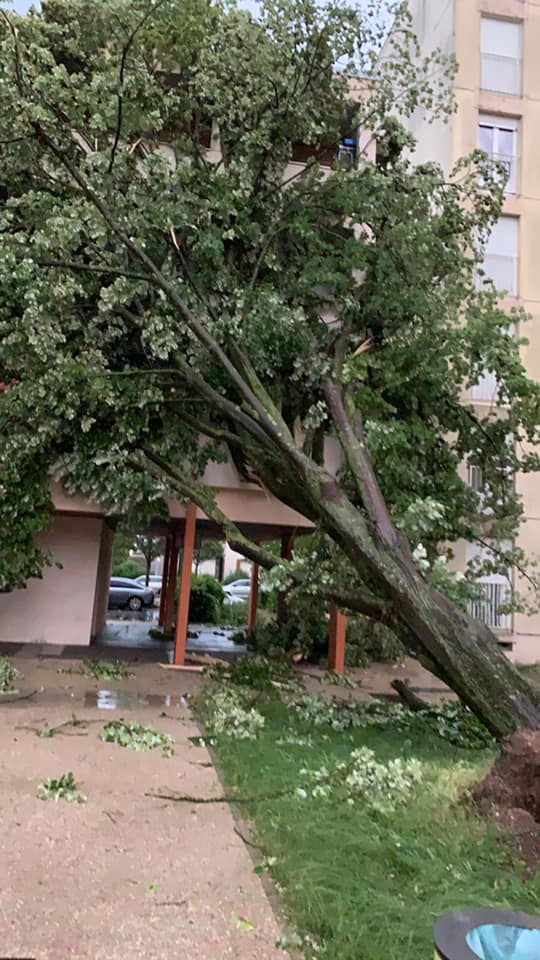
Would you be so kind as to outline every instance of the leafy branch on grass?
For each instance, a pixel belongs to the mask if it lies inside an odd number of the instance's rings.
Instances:
[[[199,804],[233,803],[252,804],[287,798],[323,800],[351,805],[358,802],[379,813],[392,813],[397,806],[404,805],[423,778],[422,765],[414,758],[407,760],[395,758],[382,763],[376,759],[374,751],[363,747],[352,751],[347,758],[316,770],[300,769],[300,783],[269,793],[247,796],[233,794],[214,797],[202,797],[173,793],[147,793],[146,796],[175,802]]]
[[[301,722],[308,723],[311,727],[328,726],[337,732],[374,726],[394,725],[402,730],[431,732],[455,745],[465,749],[484,749],[493,746],[493,739],[488,731],[468,708],[459,703],[449,702],[431,706],[426,703],[425,708],[412,710],[401,705],[378,700],[365,704],[307,695],[289,704]]]
[[[1,656],[0,659],[0,695],[17,693],[18,691],[13,685],[20,675],[16,667],[15,668],[7,657]]]
[[[174,740],[171,736],[160,731],[150,725],[144,725],[134,722],[129,723],[122,720],[105,722],[101,738],[105,742],[113,742],[122,747],[139,751],[145,751],[160,748],[164,757],[171,757],[174,752]]]
[[[81,675],[88,676],[96,680],[119,680],[129,678],[135,675],[128,671],[124,664],[120,660],[111,661],[93,660],[89,658],[85,658],[80,671]]]
[[[56,803],[59,799],[64,799],[70,802],[85,803],[87,798],[76,783],[72,772],[68,772],[55,779],[48,779],[38,785],[37,792],[38,799],[49,800],[53,799]]]

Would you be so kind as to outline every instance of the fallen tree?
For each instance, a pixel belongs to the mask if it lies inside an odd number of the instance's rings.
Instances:
[[[523,509],[510,478],[516,470],[536,470],[540,391],[525,375],[512,325],[525,317],[503,313],[491,282],[478,283],[486,238],[502,204],[501,173],[480,153],[461,161],[449,179],[435,164],[415,168],[402,154],[412,143],[389,111],[431,110],[436,118],[450,109],[445,82],[454,65],[438,53],[422,60],[403,5],[396,10],[394,55],[376,68],[373,53],[382,33],[374,18],[330,3],[322,8],[308,1],[264,3],[258,19],[245,12],[174,0],[50,0],[27,19],[3,14],[0,59],[0,147],[5,198],[0,210],[0,273],[5,297],[0,308],[2,469],[0,580],[3,590],[18,587],[47,560],[34,546],[34,535],[49,519],[48,472],[112,510],[157,512],[165,492],[193,501],[220,525],[231,546],[270,570],[277,558],[246,538],[220,510],[201,477],[207,462],[229,455],[239,471],[311,520],[320,536],[321,556],[282,571],[295,585],[387,626],[499,736],[540,724],[540,695],[511,665],[488,628],[470,618],[463,607],[475,577],[455,578],[443,561],[447,544],[463,539],[488,545],[489,568],[515,566],[527,577],[524,556],[508,544],[518,532]],[[343,135],[359,129],[377,143],[376,161],[324,163]],[[463,401],[463,392],[481,380],[487,368],[498,378],[499,406],[483,414]],[[459,475],[463,460],[480,470],[483,489],[475,492]],[[330,443],[340,450],[341,467],[330,472],[324,457]],[[364,77],[353,93],[348,77]]]

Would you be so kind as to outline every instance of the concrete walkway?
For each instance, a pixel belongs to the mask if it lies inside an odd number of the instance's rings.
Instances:
[[[170,790],[203,797],[221,796],[222,788],[207,751],[189,740],[200,733],[182,697],[198,688],[200,676],[165,670],[152,663],[136,664],[132,679],[96,683],[76,674],[79,664],[57,658],[43,660],[17,656],[12,660],[25,674],[18,684],[21,694],[38,691],[32,698],[9,703],[0,697],[0,839],[1,861],[0,906],[0,950],[1,956],[53,960],[72,957],[90,960],[283,960],[283,951],[274,948],[279,928],[247,849],[237,833],[230,809],[224,804],[201,806],[191,803],[167,803],[144,794]],[[95,721],[116,717],[150,723],[175,737],[175,755],[167,760],[156,750],[142,754],[99,740],[100,722],[94,722],[84,731],[66,728],[64,733],[44,740],[31,729],[60,724],[73,715]],[[38,783],[71,771],[89,800],[81,805],[36,799]]]

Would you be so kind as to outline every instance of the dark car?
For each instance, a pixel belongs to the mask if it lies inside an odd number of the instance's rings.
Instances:
[[[140,584],[137,581],[126,578],[114,577],[110,579],[108,609],[126,608],[134,611],[138,611],[145,607],[153,607],[155,596],[153,591]]]

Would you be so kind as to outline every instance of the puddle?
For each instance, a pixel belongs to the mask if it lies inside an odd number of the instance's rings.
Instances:
[[[89,708],[96,707],[103,710],[134,709],[142,707],[150,707],[187,708],[188,704],[185,698],[180,695],[167,695],[143,694],[124,691],[106,690],[87,691],[84,700],[84,706]]]

